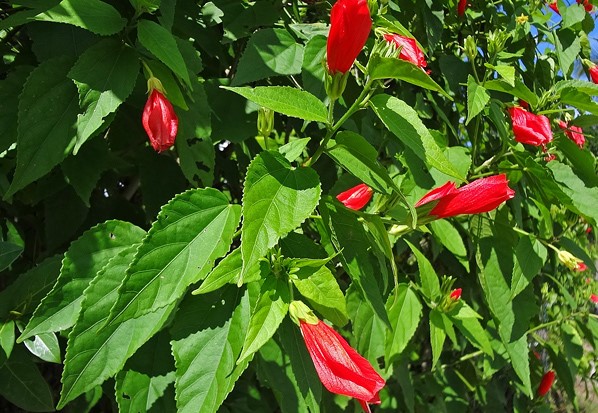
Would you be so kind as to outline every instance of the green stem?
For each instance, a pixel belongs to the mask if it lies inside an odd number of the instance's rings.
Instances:
[[[577,312],[569,315],[565,317],[557,319],[535,326],[527,331],[526,334],[531,334],[538,330],[540,330],[549,327],[549,326],[562,323],[567,320],[578,316],[582,316],[586,314],[583,312]]]
[[[370,96],[368,96],[373,81],[368,80],[359,96],[340,119],[333,126],[333,109],[334,101],[331,101],[329,108],[328,118],[329,128],[325,136],[311,158],[305,162],[304,166],[309,167],[315,163],[323,153],[329,141],[334,134],[350,116],[358,110],[364,104],[368,101]]]

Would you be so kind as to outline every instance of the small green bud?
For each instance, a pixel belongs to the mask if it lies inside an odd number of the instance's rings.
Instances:
[[[474,38],[470,35],[465,39],[464,46],[465,53],[470,61],[473,61],[476,57],[478,53],[476,42]]]
[[[274,127],[274,112],[270,109],[264,107],[260,107],[258,111],[257,126],[258,133],[266,139],[271,133]]]
[[[336,100],[341,97],[346,87],[348,76],[350,72],[348,70],[346,73],[342,73],[338,72],[334,74],[327,73],[325,81],[325,85],[327,94],[331,100]]]
[[[299,326],[301,320],[310,324],[318,324],[319,320],[315,315],[311,309],[301,301],[291,301],[289,308],[289,314],[292,320]]]

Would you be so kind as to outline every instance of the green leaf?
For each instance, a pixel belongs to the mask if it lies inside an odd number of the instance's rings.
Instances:
[[[557,56],[560,64],[560,68],[563,73],[568,73],[571,67],[581,51],[581,42],[577,33],[571,30],[565,30],[561,29],[552,32],[554,42]]]
[[[399,284],[394,293],[390,295],[386,305],[388,316],[391,322],[392,330],[386,337],[385,354],[386,363],[389,364],[401,356],[418,327],[422,314],[422,306],[414,291],[406,284]]]
[[[175,302],[183,295],[188,286],[204,278],[212,268],[215,260],[227,253],[239,220],[240,206],[230,205],[226,196],[213,188],[189,190],[177,196],[163,207],[156,221],[142,242],[119,290],[119,296],[110,313],[110,321],[133,319],[161,308]]]
[[[574,80],[561,80],[554,84],[555,85],[551,88],[551,92],[559,93],[565,90],[572,90],[591,96],[598,96],[598,85],[591,82],[580,80]]]
[[[329,198],[320,204],[320,210],[324,223],[330,232],[329,236],[335,248],[340,254],[340,262],[353,281],[361,291],[367,302],[372,308],[377,317],[389,326],[390,325],[378,283],[374,275],[375,271],[372,262],[373,258],[370,251],[370,240],[367,233],[354,212],[342,206],[338,201]]]
[[[406,240],[405,241],[412,251],[416,258],[418,263],[420,280],[423,294],[432,302],[438,302],[440,295],[440,285],[438,277],[430,261],[420,252],[418,248]]]
[[[429,131],[418,117],[417,112],[406,103],[399,99],[385,94],[380,94],[373,97],[370,101],[371,106],[376,114],[393,134],[404,144],[412,150],[419,158],[440,171],[463,181],[465,179],[461,175],[448,160],[434,139]]]
[[[508,82],[501,80],[491,80],[484,83],[484,87],[488,90],[492,90],[507,93],[512,95],[529,103],[530,105],[535,106],[538,104],[538,97],[522,82],[518,79],[515,79],[515,86],[511,86]]]
[[[301,156],[310,140],[310,138],[301,138],[299,139],[294,139],[282,146],[278,148],[279,153],[281,153],[289,162],[293,162]]]
[[[377,161],[378,153],[374,147],[361,136],[353,132],[348,131],[344,131],[337,134],[334,140],[329,141],[326,152],[337,164],[377,191],[384,194],[392,194],[392,189],[397,187],[388,174],[387,170]]]
[[[559,149],[566,157],[575,173],[581,178],[588,187],[594,187],[598,186],[598,176],[596,173],[596,159],[590,150],[581,150],[573,141],[566,137],[558,136],[554,141]]]
[[[154,76],[160,80],[165,91],[165,95],[172,104],[185,110],[189,109],[185,100],[185,98],[177,81],[171,70],[161,62],[157,60],[146,60],[145,62],[152,72]],[[210,114],[202,113],[202,117],[210,117]],[[179,121],[179,127],[183,126]],[[180,113],[179,118],[180,120]]]
[[[479,85],[471,75],[469,75],[467,85],[467,97],[468,117],[466,123],[466,125],[484,109],[490,100],[490,96],[482,85]]]
[[[26,4],[22,1],[20,3],[21,5],[32,8],[31,9],[19,10],[0,21],[0,30],[5,30],[11,28],[15,28],[28,22],[37,15],[48,10],[53,7],[59,4],[61,0],[41,0],[34,3]]]
[[[321,191],[319,179],[317,174],[312,168],[292,168],[289,162],[278,152],[266,151],[255,157],[249,166],[246,174],[243,198],[243,221],[241,237],[241,253],[243,260],[243,266],[239,282],[241,283],[251,267],[273,247],[280,239],[305,221],[316,207],[319,200]]]
[[[465,268],[469,271],[469,261],[467,255],[467,251],[461,235],[457,229],[453,226],[449,220],[443,220],[436,220],[429,223],[430,228],[433,234],[440,242],[444,246],[454,255]]]
[[[144,233],[141,229],[129,223],[118,221],[108,221],[87,231],[77,240],[72,243],[63,260],[60,275],[52,290],[42,301],[19,338],[20,341],[41,333],[61,331],[72,327],[77,319],[83,298],[82,294],[98,271],[102,269],[114,255],[136,243]]]
[[[137,413],[146,412],[152,407],[156,400],[163,396],[166,389],[174,380],[175,376],[174,371],[163,376],[157,376],[151,377],[145,374],[130,370],[122,371],[116,376],[116,398],[120,413]]]
[[[237,284],[239,279],[243,263],[240,248],[237,248],[221,260],[218,264],[203,281],[199,288],[192,292],[193,295],[204,294],[214,291],[229,283]],[[260,264],[256,263],[248,272],[245,281],[247,283],[259,280],[261,276],[260,268]]]
[[[102,125],[106,116],[114,111],[126,100],[133,90],[139,73],[139,59],[135,50],[114,39],[110,38],[101,41],[87,49],[77,61],[68,74],[69,77],[75,81],[79,91],[80,105],[83,113],[79,114],[77,121],[77,138],[73,152],[75,155],[80,148]]]
[[[17,124],[15,121],[18,115],[18,108],[19,96],[30,73],[33,68],[29,66],[20,66],[10,71],[7,75],[0,83],[0,154],[6,150],[17,141]]]
[[[583,21],[587,14],[583,6],[584,5],[578,5],[573,4],[563,7],[559,8],[561,15],[562,20],[561,29],[567,28],[575,25]]]
[[[69,335],[61,381],[63,385],[57,409],[61,409],[70,401],[93,388],[122,369],[126,360],[154,334],[160,329],[174,307],[173,305],[160,308],[156,311],[124,322],[108,322],[109,310],[118,298],[118,289],[122,282],[123,275],[135,255],[137,244],[113,256],[108,265],[104,267],[92,281],[83,294],[82,309],[76,323]]]
[[[7,319],[12,312],[22,316],[29,315],[52,288],[60,272],[62,256],[55,256],[46,259],[17,278],[14,282],[0,292],[0,318]]]
[[[256,359],[256,371],[259,382],[271,389],[282,413],[310,413],[305,400],[302,396],[296,378],[289,362],[288,356],[283,352],[281,346],[273,339],[267,342],[260,350]]]
[[[45,361],[53,363],[61,363],[60,347],[55,333],[41,333],[43,334],[36,335],[33,340],[24,340],[23,343],[31,353]]]
[[[104,35],[112,35],[122,30],[125,26],[126,21],[113,6],[99,0],[62,0],[58,5],[45,12],[35,16],[33,20],[70,24],[90,31],[97,34]]]
[[[432,309],[429,314],[430,339],[432,352],[432,370],[434,370],[441,355],[444,345],[445,340],[446,340],[445,323],[448,322],[445,315],[436,309]]]
[[[51,412],[55,411],[51,392],[49,387],[30,356],[21,346],[16,346],[10,358],[0,369],[0,394],[8,401],[18,407],[28,412]]]
[[[557,161],[554,161],[547,164],[547,168],[551,171],[561,190],[570,198],[572,203],[576,210],[590,220],[595,226],[598,222],[598,210],[596,206],[598,202],[598,187],[587,188],[584,183],[573,171],[569,166]]]
[[[466,337],[470,343],[490,356],[493,357],[493,352],[488,334],[478,320],[479,316],[463,301],[458,301],[454,307],[446,314],[450,320],[462,333]],[[471,316],[472,312],[476,316]]]
[[[491,66],[487,64],[485,66],[489,67],[497,72],[510,86],[515,87],[515,67],[513,66],[501,65],[495,66]]]
[[[289,356],[290,365],[298,386],[301,395],[312,412],[317,413],[320,411],[320,406],[322,394],[322,386],[310,356],[305,345],[299,329],[294,323],[287,318],[283,322],[278,331],[278,336],[285,353]]]
[[[378,359],[384,356],[386,337],[390,332],[388,325],[383,322],[374,312],[372,308],[363,297],[361,293],[354,284],[347,291],[347,307],[352,323],[351,325],[352,329],[351,344],[360,354],[374,364],[376,364]]]
[[[23,246],[19,245],[9,242],[0,241],[0,271],[2,271],[9,267],[21,254],[23,250]]]
[[[222,86],[222,88],[234,92],[259,105],[265,107],[281,114],[306,120],[326,123],[328,119],[326,106],[316,97],[308,92],[290,87],[282,86],[259,86],[254,88],[246,87],[226,87]]]
[[[188,110],[179,114],[179,137],[176,141],[177,150],[181,170],[187,179],[192,185],[200,187],[211,187],[214,180],[215,156],[214,144],[210,136],[212,132],[211,125],[211,110],[203,84],[198,82],[194,84],[191,103]]]
[[[15,322],[11,320],[0,322],[0,368],[10,356],[14,347],[15,341]]]
[[[299,268],[296,272],[290,274],[290,278],[296,288],[309,302],[313,308],[334,324],[340,327],[344,326],[348,320],[345,298],[334,276],[325,265],[316,270],[310,267]]]
[[[239,60],[237,70],[230,85],[236,86],[245,84],[270,77],[280,75],[292,75],[300,73],[303,59],[303,48],[287,30],[267,28],[259,30],[252,35],[248,42],[244,52]]]
[[[395,58],[382,57],[378,54],[373,54],[370,58],[368,65],[368,73],[371,80],[382,79],[397,79],[440,93],[447,98],[452,101],[452,97],[439,85],[421,68],[410,62],[401,59]]]
[[[239,364],[250,358],[256,352],[274,335],[282,321],[286,315],[290,304],[290,294],[288,284],[282,280],[274,278],[271,274],[265,281],[261,289],[259,298],[252,312],[242,350],[237,362]]]
[[[542,268],[547,258],[547,249],[535,238],[525,236],[520,238],[515,251],[515,263],[511,283],[511,297],[512,299],[525,289]]]
[[[230,285],[200,298],[195,297],[185,300],[178,312],[176,322],[172,331],[172,349],[176,362],[176,389],[177,411],[182,413],[193,412],[215,412],[232,389],[241,374],[246,368],[250,360],[235,364],[242,348],[249,324],[251,291]]]
[[[16,170],[10,187],[4,196],[5,200],[27,185],[48,173],[54,166],[61,162],[68,153],[75,137],[75,126],[77,114],[79,110],[77,91],[71,80],[65,77],[72,63],[71,58],[54,58],[41,63],[30,75],[20,96],[18,121],[17,162]]]
[[[192,88],[188,70],[182,55],[177,45],[176,39],[169,31],[157,23],[149,20],[141,19],[138,23],[138,38],[140,43],[184,81],[191,90]]]
[[[326,56],[326,50],[327,38],[322,35],[316,35],[306,43],[303,56],[302,72],[301,76],[303,89],[324,100],[326,97],[326,93],[324,81],[326,72],[324,63]]]

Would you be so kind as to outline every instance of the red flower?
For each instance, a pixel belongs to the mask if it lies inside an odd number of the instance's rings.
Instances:
[[[155,151],[161,152],[169,148],[174,144],[178,128],[178,119],[172,105],[164,95],[156,89],[153,89],[145,105],[142,117],[142,124],[149,138],[151,144]]]
[[[366,412],[370,411],[368,404],[380,404],[378,392],[385,386],[385,380],[378,374],[367,360],[360,355],[333,329],[322,321],[318,320],[317,324],[311,324],[300,319],[300,328],[308,351],[315,366],[318,375],[322,383],[330,392],[356,398]]]
[[[427,64],[425,57],[421,49],[419,48],[415,39],[397,34],[385,34],[384,38],[387,42],[395,44],[400,49],[399,58],[412,63],[421,68],[425,68]]]
[[[576,267],[576,271],[581,272],[586,271],[588,268],[586,264],[582,262],[578,262]]]
[[[598,304],[598,295],[594,294],[591,294],[590,299],[594,304]]]
[[[372,23],[367,3],[367,0],[338,0],[333,6],[331,10],[331,25],[327,42],[327,61],[329,73],[334,74],[338,72],[344,73],[348,71],[364,46],[371,30]]]
[[[515,141],[536,146],[544,145],[552,140],[553,138],[552,132],[549,119],[545,116],[541,115],[536,115],[518,107],[511,107],[509,111],[512,121]]]
[[[459,0],[458,5],[457,12],[459,17],[463,16],[465,12],[467,5],[467,0]]]
[[[593,83],[598,84],[598,66],[596,65],[594,65],[590,67],[589,70],[590,77]]]
[[[582,128],[578,126],[568,126],[567,122],[559,120],[559,127],[564,131],[566,136],[574,142],[581,148],[582,148],[585,142],[585,137],[584,137]]]
[[[462,290],[462,288],[457,288],[451,292],[450,297],[453,300],[459,300],[461,296]]]
[[[583,4],[584,8],[585,8],[586,12],[592,12],[593,8],[593,5],[588,1],[590,0],[577,0],[578,5],[579,4]]]
[[[548,393],[555,379],[555,372],[551,370],[547,372],[546,372],[542,378],[542,379],[537,391],[537,395],[541,397]]]
[[[560,12],[558,8],[557,2],[556,0],[550,4],[549,5],[550,8],[555,12],[560,15]]]
[[[505,174],[500,174],[495,176],[479,179],[457,189],[453,182],[448,182],[444,185],[431,191],[418,201],[415,206],[418,207],[433,202],[437,202],[428,214],[440,218],[444,218],[462,214],[476,214],[490,211],[496,208],[505,201],[514,197],[514,191],[508,186],[508,182]]]
[[[370,200],[374,191],[367,185],[362,183],[350,189],[339,194],[336,198],[348,208],[355,210],[358,210],[364,207]]]

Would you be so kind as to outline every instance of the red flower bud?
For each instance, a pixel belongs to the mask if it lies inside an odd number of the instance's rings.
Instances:
[[[578,5],[579,4],[583,4],[584,7],[587,13],[592,12],[593,8],[593,5],[588,1],[590,0],[577,0]]]
[[[358,55],[365,45],[371,29],[372,23],[367,3],[367,0],[338,0],[333,6],[331,10],[331,25],[327,42],[327,61],[329,74],[344,73],[350,69]]]
[[[591,300],[594,304],[598,304],[598,295],[594,294],[591,294],[590,297],[590,302]]]
[[[453,182],[448,182],[444,185],[431,191],[418,201],[415,206],[419,207],[432,202],[437,202],[428,214],[439,218],[444,218],[462,214],[476,214],[490,211],[498,207],[501,203],[514,197],[515,192],[508,186],[508,182],[505,174],[500,174],[495,176],[479,179],[457,189]]]
[[[155,151],[161,152],[168,149],[174,144],[178,128],[178,119],[172,105],[164,95],[156,89],[153,89],[145,105],[142,117],[142,124],[149,138],[151,144]]]
[[[378,374],[367,360],[360,355],[331,327],[319,320],[317,324],[310,324],[300,319],[300,328],[308,351],[316,369],[318,375],[322,383],[330,392],[356,398],[366,412],[369,412],[368,404],[380,404],[378,392],[385,386],[385,380]]]
[[[451,292],[450,297],[453,300],[459,300],[461,296],[462,290],[462,288],[457,288]]]
[[[536,146],[544,145],[552,140],[553,138],[552,132],[549,119],[545,116],[541,115],[536,115],[518,107],[511,107],[509,111],[512,121],[515,141]]]
[[[596,65],[594,65],[590,67],[589,70],[590,77],[593,83],[598,84],[598,66]]]
[[[557,1],[555,0],[555,1],[549,4],[549,7],[555,12],[559,15],[560,15],[560,10],[559,12]]]
[[[576,267],[576,271],[581,272],[586,271],[588,268],[586,264],[582,262],[578,262]]]
[[[358,210],[364,207],[370,200],[374,191],[367,185],[362,183],[350,189],[339,194],[336,198],[348,208],[355,210]]]
[[[467,5],[467,0],[459,0],[458,5],[457,12],[459,17],[463,16],[465,12]]]
[[[555,372],[551,370],[551,371],[546,372],[542,378],[542,379],[537,391],[537,395],[541,397],[547,394],[551,387],[555,379]]]
[[[400,48],[399,58],[412,63],[421,68],[425,68],[427,65],[424,54],[417,44],[415,39],[397,34],[385,34],[384,38],[387,42],[395,44],[397,48]]]
[[[564,132],[567,137],[574,142],[581,148],[582,148],[585,142],[585,137],[584,137],[582,128],[578,126],[568,126],[567,122],[559,120],[559,126]]]

